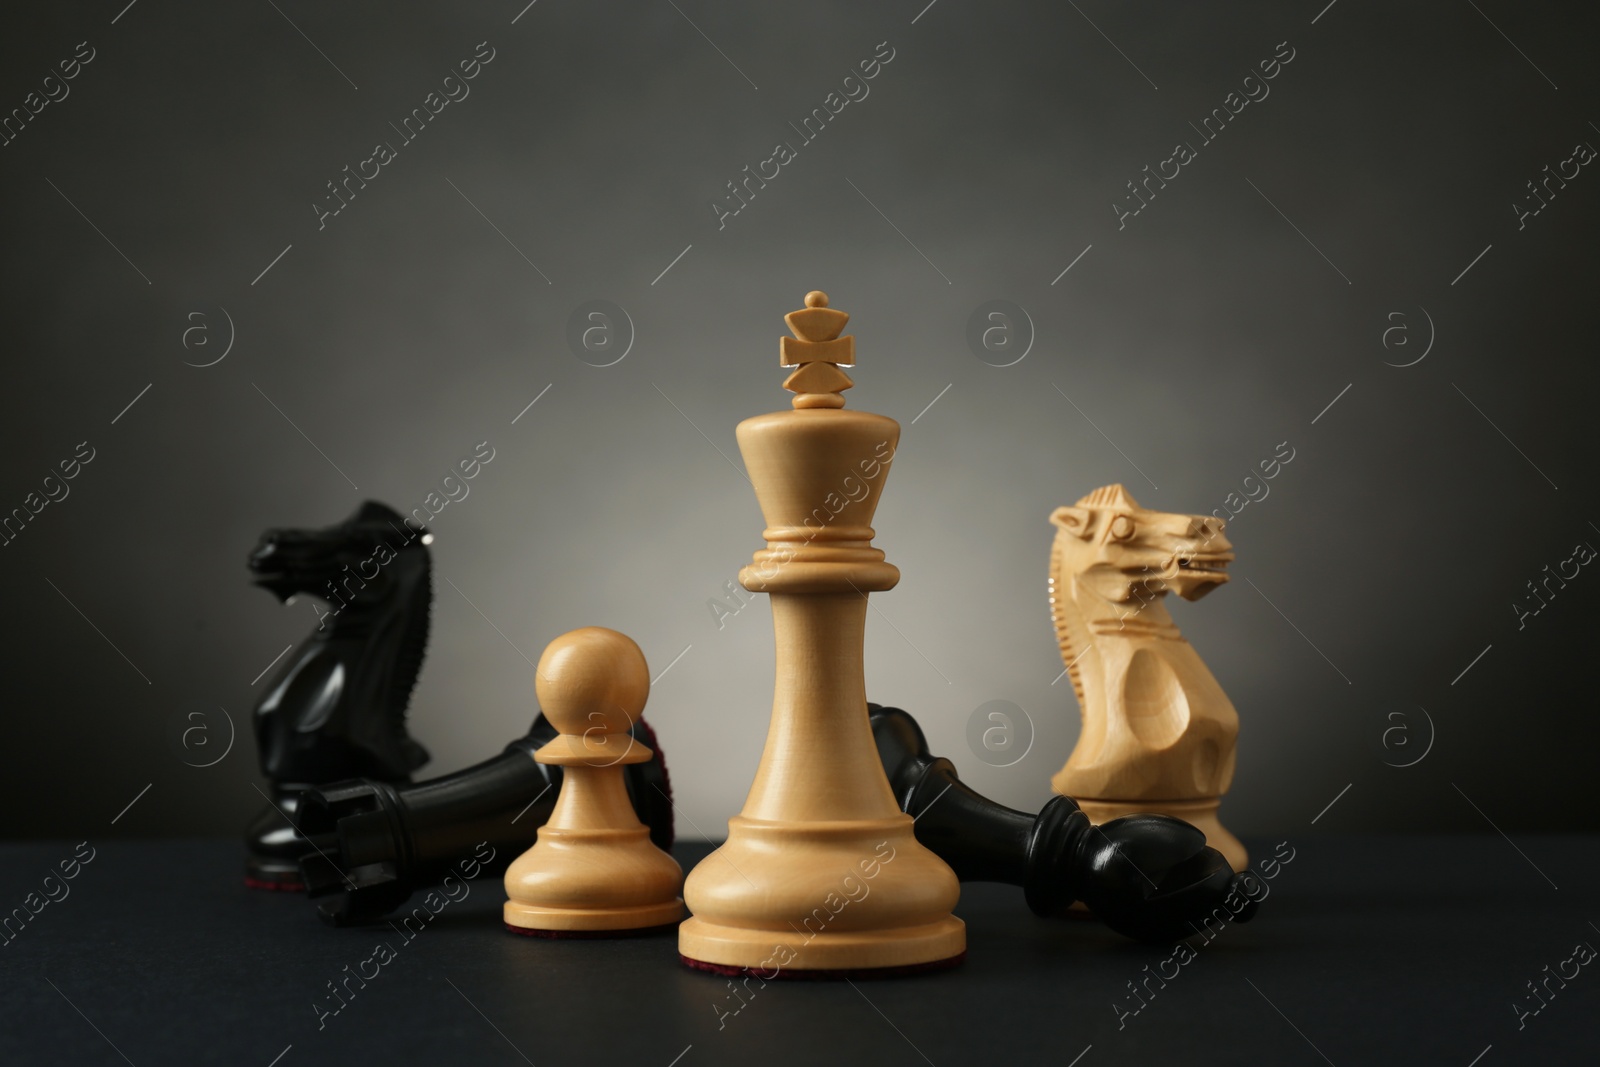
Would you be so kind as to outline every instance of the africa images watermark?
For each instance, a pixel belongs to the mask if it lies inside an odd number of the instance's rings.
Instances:
[[[830,491],[819,505],[813,508],[802,524],[810,531],[803,544],[809,545],[850,502],[858,502],[866,498],[870,492],[869,483],[880,477],[892,462],[896,449],[887,439],[875,446],[874,456],[858,461],[859,477],[854,471],[843,476],[837,491]],[[723,591],[733,604],[712,597],[707,599],[707,607],[719,631],[726,627],[726,620],[740,613],[752,600],[734,579],[723,582]],[[799,550],[786,541],[776,557],[751,565],[762,580],[774,579],[784,566],[795,558]]]
[[[470,895],[470,881],[480,873],[483,865],[492,862],[496,850],[486,842],[480,842],[475,848],[473,856],[459,862],[454,873],[445,877],[439,887],[428,891],[421,904],[400,920],[400,926],[389,925],[403,937],[398,948],[405,949],[450,903],[459,903]],[[311,1005],[319,1023],[318,1031],[325,1029],[327,1020],[341,1013],[367,984],[383,975],[382,968],[398,959],[398,949],[388,940],[377,943],[369,955],[352,967],[348,963],[341,969],[344,976],[325,982],[329,992],[328,1005],[314,999]],[[341,987],[346,996],[339,995]]]
[[[1211,514],[1225,523],[1238,515],[1252,502],[1264,501],[1270,493],[1270,487],[1261,479],[1271,480],[1281,473],[1282,467],[1293,461],[1297,453],[1287,440],[1277,444],[1272,457],[1258,461],[1257,466],[1263,479],[1256,478],[1254,473],[1244,476],[1240,483],[1245,495],[1241,498],[1237,492],[1228,492],[1221,507],[1212,509]],[[1212,537],[1223,530],[1219,525]],[[1256,485],[1256,490],[1250,489],[1253,481]],[[1218,514],[1225,509],[1227,514]]]
[[[58,864],[59,876],[54,872],[44,876],[41,882],[42,896],[38,890],[31,890],[24,896],[22,904],[0,919],[0,946],[8,947],[35,918],[50,904],[63,902],[71,892],[68,883],[80,873],[82,869],[96,857],[97,851],[85,840],[77,845],[71,858],[61,860]]]
[[[1156,998],[1157,992],[1181,974],[1184,966],[1198,958],[1198,950],[1209,946],[1228,924],[1231,919],[1246,907],[1248,902],[1265,900],[1270,893],[1267,881],[1277,876],[1295,858],[1296,852],[1285,840],[1277,845],[1273,857],[1262,861],[1260,874],[1244,880],[1229,891],[1222,904],[1196,928],[1196,934],[1204,940],[1195,945],[1181,939],[1173,947],[1171,954],[1157,963],[1153,972],[1148,964],[1143,967],[1144,975],[1137,986],[1134,979],[1125,983],[1131,994],[1130,1003],[1137,1002],[1137,1008],[1113,1001],[1112,1006],[1119,1020],[1119,1030],[1125,1029],[1128,1018],[1138,1015]],[[1147,996],[1140,994],[1141,986]]]
[[[895,58],[896,52],[885,39],[876,46],[873,57],[859,61],[856,70],[842,79],[843,96],[838,90],[830,91],[819,106],[801,120],[801,126],[789,125],[799,135],[801,147],[812,143],[851,102],[863,102],[872,91],[867,83]],[[726,184],[730,195],[711,199],[708,203],[719,224],[718,230],[724,229],[728,218],[738,215],[755,197],[757,189],[762,189],[781,174],[783,168],[798,158],[798,150],[791,141],[776,143],[770,157],[757,163],[754,170],[747,164],[742,168],[743,178],[730,180]]]
[[[796,931],[805,937],[798,950],[787,943],[774,944],[771,954],[756,967],[747,968],[742,982],[737,986],[731,979],[726,984],[738,1006],[725,1011],[718,1002],[711,1004],[719,1019],[719,1030],[724,1029],[728,1018],[737,1015],[749,1002],[739,991],[741,985],[751,1000],[767,982],[778,977],[784,967],[793,964],[803,953],[805,948],[853,903],[860,903],[870,895],[872,888],[870,884],[897,855],[897,850],[885,839],[876,845],[874,855],[861,860],[841,877],[839,890],[827,892],[819,906],[813,909],[802,921],[803,930],[797,927]],[[752,978],[759,983],[756,989],[749,988]],[[756,972],[769,969],[765,975]]]
[[[1565,589],[1568,581],[1576,580],[1580,573],[1580,569],[1595,558],[1596,552],[1587,542],[1580,542],[1574,546],[1572,553],[1558,564],[1554,572],[1547,562],[1542,569],[1544,573],[1542,579],[1526,581],[1527,588],[1533,599],[1526,607],[1514,600],[1511,605],[1518,622],[1518,631],[1525,629],[1528,617],[1538,615],[1553,600],[1560,589]],[[1556,588],[1552,588],[1551,582],[1556,583]],[[1544,595],[1540,594],[1541,587]]]
[[[73,456],[58,462],[59,478],[55,471],[44,476],[41,485],[43,496],[37,491],[30,491],[24,496],[22,504],[0,518],[0,547],[6,547],[22,533],[23,529],[51,503],[64,501],[72,491],[68,483],[79,474],[84,466],[93,461],[97,453],[87,440],[78,443]]]
[[[461,103],[470,96],[471,88],[466,83],[480,75],[483,66],[493,61],[497,52],[485,41],[478,44],[473,57],[458,62],[459,78],[454,74],[445,76],[442,82],[443,96],[436,89],[427,93],[422,103],[401,120],[401,127],[390,123],[400,137],[403,148],[418,137],[430,122],[452,103]],[[325,183],[333,197],[324,197],[312,206],[317,218],[319,231],[325,229],[327,219],[338,215],[354,200],[359,189],[365,189],[367,182],[375,180],[383,173],[382,169],[398,158],[398,151],[392,142],[385,141],[374,145],[372,155],[356,164],[355,173],[347,163],[342,169],[345,177]]]
[[[25,95],[21,107],[14,108],[0,120],[0,147],[7,147],[52,103],[61,103],[70,96],[71,88],[66,83],[77,77],[84,67],[96,58],[97,52],[86,40],[77,45],[72,57],[58,61],[59,75],[53,72],[44,76],[41,82],[42,97],[39,90],[31,90]]]
[[[1251,102],[1260,103],[1267,98],[1271,90],[1266,83],[1279,75],[1283,68],[1296,57],[1296,51],[1285,41],[1279,43],[1272,58],[1258,61],[1259,78],[1254,72],[1244,77],[1241,87],[1244,93],[1233,89],[1224,98],[1222,104],[1201,120],[1201,127],[1190,125],[1202,139],[1202,148],[1214,141],[1233,119],[1237,118]],[[1145,177],[1126,182],[1132,195],[1122,198],[1131,204],[1137,202],[1137,207],[1125,207],[1115,200],[1111,205],[1119,223],[1119,231],[1126,228],[1126,220],[1141,213],[1156,196],[1157,190],[1150,185],[1153,180],[1159,189],[1165,189],[1167,182],[1175,180],[1182,174],[1182,168],[1198,158],[1199,151],[1189,141],[1175,145],[1171,156],[1157,164],[1155,172],[1147,164],[1143,169]],[[1145,195],[1139,192],[1141,185]]]
[[[1239,515],[1250,503],[1265,501],[1272,490],[1266,483],[1280,474],[1283,468],[1295,458],[1297,452],[1287,440],[1277,445],[1272,457],[1258,461],[1259,479],[1254,473],[1244,476],[1240,483],[1244,496],[1232,491],[1227,494],[1221,507],[1212,509],[1211,515],[1222,521],[1205,526],[1205,536],[1198,546],[1201,550],[1223,534],[1229,521]],[[1127,620],[1135,617],[1167,591],[1166,580],[1158,576],[1149,576],[1132,583],[1130,591],[1134,607],[1119,611],[1118,629],[1125,629]]]
[[[1510,1006],[1517,1017],[1519,1031],[1525,1029],[1529,1018],[1539,1015],[1568,983],[1581,975],[1581,969],[1596,958],[1596,949],[1588,942],[1579,942],[1574,947],[1571,955],[1559,963],[1553,971],[1549,963],[1542,967],[1543,976],[1537,985],[1532,978],[1525,983],[1532,996],[1522,998],[1533,1006],[1527,1006],[1515,1000]],[[1570,973],[1565,968],[1570,965],[1572,969]]]
[[[1513,201],[1513,210],[1519,222],[1519,231],[1526,227],[1526,220],[1539,214],[1555,199],[1557,190],[1551,188],[1551,181],[1556,182],[1560,189],[1565,189],[1567,181],[1577,178],[1581,172],[1580,168],[1596,158],[1595,148],[1585,142],[1574,145],[1573,155],[1557,164],[1554,174],[1548,164],[1543,167],[1544,178],[1531,179],[1526,183],[1532,198],[1527,206]],[[1566,168],[1570,164],[1572,173],[1567,173]]]
[[[439,490],[429,490],[421,504],[402,517],[403,530],[390,524],[400,539],[398,544],[379,541],[369,556],[356,564],[353,570],[348,563],[343,565],[344,578],[328,579],[325,593],[315,594],[333,607],[326,611],[313,601],[313,611],[317,613],[319,631],[331,619],[337,616],[368,582],[376,579],[382,567],[396,558],[397,552],[422,536],[424,545],[431,541],[431,535],[425,533],[425,525],[436,518],[450,503],[464,501],[470,492],[467,482],[476,477],[498,453],[486,439],[476,445],[472,456],[460,460],[441,480]]]

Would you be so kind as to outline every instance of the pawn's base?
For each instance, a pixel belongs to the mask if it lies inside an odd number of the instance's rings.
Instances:
[[[692,969],[731,978],[754,977],[763,982],[775,980],[807,981],[873,980],[906,977],[952,969],[963,963],[967,953],[963,951],[958,954],[944,959],[909,965],[836,969],[806,969],[774,967],[769,974],[767,968],[731,966],[694,959],[679,953],[680,962]]]
[[[568,936],[590,934],[614,934],[624,936],[678,923],[684,916],[684,906],[680,897],[667,901],[643,905],[588,908],[547,907],[511,901],[504,903],[503,917],[506,926],[518,932],[538,936]]]
[[[1221,797],[1214,797],[1182,800],[1104,800],[1075,797],[1077,804],[1095,826],[1126,815],[1145,813],[1154,813],[1172,816],[1188,822],[1205,835],[1207,845],[1221,853],[1235,872],[1245,872],[1249,863],[1247,851],[1241,842],[1219,822],[1218,812]]]

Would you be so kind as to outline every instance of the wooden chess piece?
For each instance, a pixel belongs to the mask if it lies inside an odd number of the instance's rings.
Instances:
[[[255,706],[253,721],[261,772],[269,780],[270,800],[246,830],[246,884],[256,889],[303,890],[298,861],[307,848],[298,826],[297,806],[302,789],[358,776],[390,784],[410,783],[410,773],[428,761],[428,752],[406,732],[406,711],[427,645],[431,599],[430,533],[384,504],[368,500],[343,522],[323,529],[272,529],[265,532],[248,559],[254,582],[286,603],[302,592],[326,602],[329,610],[318,609],[319,625],[280,666]]]
[[[563,777],[561,765],[535,762],[535,753],[560,733],[541,713],[527,734],[509,743],[500,755],[451,774],[410,784],[394,785],[371,779],[350,779],[302,792],[296,821],[302,834],[299,867],[308,896],[316,901],[320,917],[334,926],[372,921],[395,911],[415,892],[459,872],[467,856],[484,876],[502,876],[510,862],[534,843],[538,830],[553,813]],[[640,717],[630,732],[654,757],[646,762],[620,764],[633,808],[659,848],[670,851],[675,833],[668,769],[652,728]]]
[[[1021,886],[1027,906],[1041,918],[1071,914],[1077,901],[1119,934],[1145,942],[1171,942],[1212,923],[1249,922],[1268,889],[1254,872],[1235,872],[1194,826],[1169,816],[1151,813],[1123,816],[1096,827],[1070,797],[1054,796],[1036,816],[1008,808],[978,794],[962,781],[950,760],[932,755],[918,723],[902,709],[869,704],[871,725],[881,759],[903,811],[914,818],[916,836],[966,881],[992,881]]]
[[[624,765],[651,762],[654,753],[628,733],[642,713],[651,683],[645,658],[633,640],[614,630],[592,626],[564,634],[547,645],[536,670],[536,690],[545,715],[561,734],[535,752],[535,761],[562,767],[562,782],[556,805],[531,848],[511,864],[506,874],[505,924],[512,932],[551,936],[635,933],[677,922],[683,915],[681,867],[650,840],[650,831],[638,820],[624,784]]]
[[[770,593],[776,641],[776,692],[765,750],[742,813],[730,820],[727,842],[693,869],[685,884],[685,900],[693,915],[680,926],[679,953],[689,966],[721,973],[815,977],[920,969],[958,963],[965,953],[965,926],[950,913],[960,895],[956,875],[914,837],[912,818],[900,812],[876,753],[867,716],[862,652],[868,593],[893,588],[900,574],[872,544],[872,519],[899,434],[899,424],[883,415],[841,410],[851,380],[837,365],[854,363],[853,337],[839,335],[849,316],[828,307],[825,293],[811,292],[804,309],[785,316],[795,337],[781,340],[780,365],[800,367],[786,380],[794,410],[758,416],[739,423],[737,437],[766,522],[766,546],[738,576],[746,590]]]
[[[1220,686],[1174,623],[1164,603],[1169,591],[1193,602],[1227,581],[1226,566],[1235,558],[1219,518],[1152,511],[1142,508],[1120,484],[1097,489],[1070,507],[1058,507],[1050,517],[1057,528],[1050,561],[1050,606],[1058,640],[1082,713],[1082,733],[1066,765],[1051,779],[1055,792],[1073,797],[1095,824],[1133,813],[1152,812],[1175,816],[1197,827],[1237,872],[1249,864],[1245,848],[1218,820],[1217,809],[1234,776],[1238,715]]]

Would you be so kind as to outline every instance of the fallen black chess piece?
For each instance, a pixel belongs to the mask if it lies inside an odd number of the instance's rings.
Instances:
[[[340,926],[378,919],[396,910],[416,890],[440,882],[456,864],[476,853],[483,874],[499,874],[536,839],[538,828],[548,820],[561,790],[561,767],[534,762],[533,753],[559,733],[540,713],[527,735],[510,743],[500,755],[450,775],[405,786],[367,779],[341,782],[308,790],[301,795],[298,822],[311,844],[303,846],[299,868],[308,894],[318,901],[319,914],[331,924]],[[630,733],[655,753],[651,761],[626,766],[625,782],[633,807],[657,847],[670,850],[675,832],[669,780],[661,749],[651,728],[639,719]],[[478,846],[489,845],[492,858],[486,860]]]
[[[1249,921],[1266,887],[1253,872],[1235,873],[1199,830],[1180,819],[1157,814],[1129,815],[1095,827],[1072,799],[1057,795],[1035,816],[999,805],[968,788],[949,759],[930,755],[921,727],[902,709],[869,704],[870,720],[882,763],[901,809],[915,818],[915,838],[947,863],[962,881],[993,881],[1022,886],[1027,906],[1039,916],[1063,916],[1077,900],[1115,931],[1140,941],[1167,942],[1195,933],[1206,920]]]
[[[298,862],[306,844],[295,828],[299,794],[305,787],[356,777],[392,784],[410,782],[410,773],[428,761],[428,752],[406,732],[406,711],[427,645],[431,599],[430,535],[382,503],[367,501],[345,522],[322,529],[277,529],[266,531],[248,559],[254,582],[284,601],[303,593],[327,603],[316,628],[278,670],[254,709],[253,722],[261,771],[270,781],[269,803],[246,829],[246,883],[255,888],[301,890]]]

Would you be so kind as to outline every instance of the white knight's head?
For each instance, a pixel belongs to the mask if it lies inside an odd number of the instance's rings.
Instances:
[[[1120,484],[1095,489],[1072,506],[1058,507],[1050,519],[1059,529],[1055,540],[1062,580],[1072,575],[1109,601],[1124,602],[1153,593],[1173,592],[1187,600],[1195,601],[1229,579],[1225,568],[1234,558],[1231,545],[1223,534],[1223,522],[1215,517],[1158,512],[1142,508]]]

